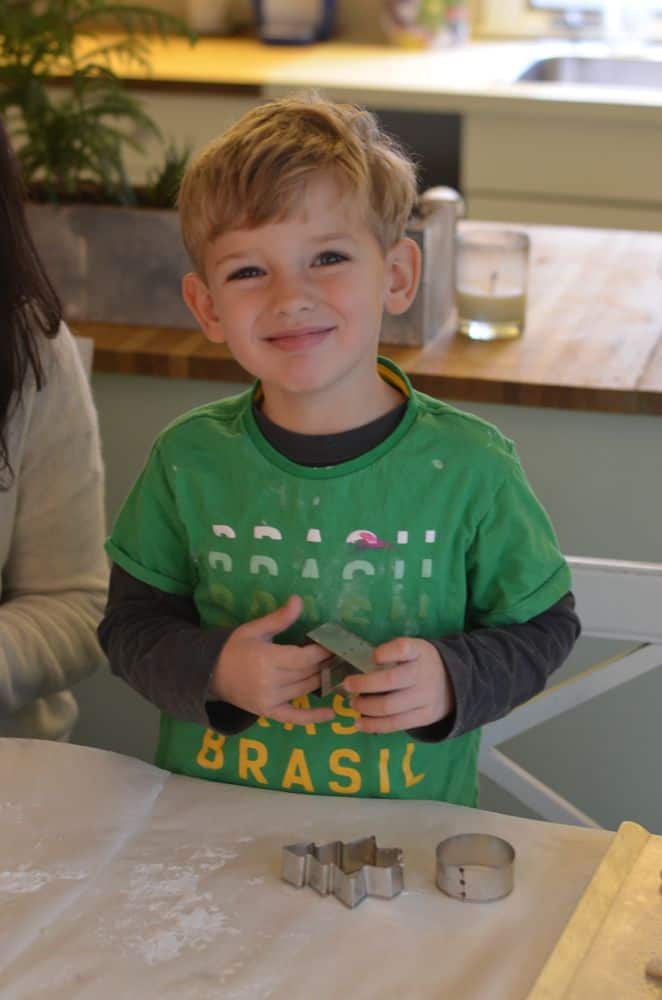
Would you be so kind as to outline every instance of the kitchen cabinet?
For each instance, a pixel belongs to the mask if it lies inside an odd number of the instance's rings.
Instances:
[[[474,42],[454,49],[411,52],[393,47],[332,42],[314,46],[264,46],[249,38],[204,38],[193,49],[180,40],[150,40],[151,75],[119,69],[166,135],[197,150],[250,107],[268,98],[314,89],[334,99],[360,103],[376,111],[387,126],[420,158],[424,185],[444,183],[459,187],[466,199],[469,217],[518,222],[662,231],[662,90],[654,88],[597,86],[515,81],[532,61],[580,51],[580,43],[538,42]],[[156,144],[148,144],[148,157],[129,156],[130,177],[139,182],[158,160]]]
[[[369,104],[384,125],[418,160],[422,188],[441,183],[459,188],[465,198],[468,218],[535,224],[569,225],[620,229],[662,231],[662,128],[658,121],[629,121],[621,117],[576,117],[561,109],[556,116],[538,114],[533,107],[527,115],[505,107],[496,110],[490,106],[440,112],[389,108],[381,101]],[[164,134],[198,150],[251,108],[265,99],[258,87],[209,91],[199,90],[137,91],[147,110],[159,124]],[[127,157],[130,177],[139,184],[158,161],[158,147],[152,142],[147,159],[133,152]]]
[[[211,89],[175,87],[156,91],[149,89],[131,88],[167,138],[172,136],[180,146],[188,145],[195,151],[199,150],[250,109],[265,99],[260,88],[243,86]],[[366,101],[366,106],[375,113],[384,128],[398,140],[415,158],[418,165],[421,189],[436,185],[460,186],[461,117],[460,113],[422,111],[376,106]],[[159,161],[159,146],[151,141],[147,146],[147,157],[133,151],[128,151],[127,160],[130,178],[140,184]]]
[[[248,110],[261,102],[260,89],[252,86],[213,88],[167,85],[156,89],[132,86],[131,90],[141,102],[145,110],[156,122],[166,140],[174,140],[179,148],[190,147],[194,153],[215,138]],[[156,140],[148,139],[145,143],[145,153],[128,150],[126,156],[127,169],[132,183],[143,184],[149,173],[162,163],[163,153],[162,147]]]
[[[589,107],[584,115],[558,111],[557,115],[500,111],[476,111],[466,114],[463,124],[462,165],[461,183],[470,217],[518,222],[662,231],[662,129],[659,122],[630,120],[624,115],[596,117]]]
[[[561,109],[556,116],[541,115],[532,108],[529,114],[516,113],[508,108],[476,107],[461,111],[422,111],[388,107],[381,101],[369,104],[384,125],[418,160],[422,188],[441,183],[459,188],[465,198],[468,218],[528,223],[662,231],[662,128],[657,121],[630,122],[623,118],[574,117]],[[265,99],[258,87],[205,92],[201,90],[137,91],[147,110],[159,124],[165,136],[197,151],[252,107]],[[148,145],[148,158],[131,152],[127,158],[130,177],[139,184],[159,160],[159,148],[153,143]]]

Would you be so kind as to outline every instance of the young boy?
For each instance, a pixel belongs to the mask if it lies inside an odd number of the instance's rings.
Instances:
[[[417,192],[412,164],[365,111],[316,98],[273,101],[251,111],[201,154],[185,176],[179,199],[183,237],[195,269],[183,281],[183,296],[210,342],[224,343],[256,381],[249,391],[188,412],[162,432],[114,527],[107,549],[114,562],[108,609],[98,632],[113,670],[163,711],[157,764],[177,772],[222,781],[307,793],[428,798],[475,805],[480,727],[537,693],[568,654],[579,631],[567,568],[545,513],[531,492],[510,442],[487,423],[413,390],[404,373],[376,355],[383,312],[402,313],[415,296],[420,270],[418,248],[403,235]],[[378,671],[346,678],[343,691],[319,698],[320,669],[329,652],[306,638],[314,626],[335,620],[374,645]]]

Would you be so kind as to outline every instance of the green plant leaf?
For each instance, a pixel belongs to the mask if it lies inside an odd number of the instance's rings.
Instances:
[[[127,149],[143,152],[146,138],[164,141],[158,127],[116,72],[118,65],[135,64],[149,72],[148,33],[167,38],[174,34],[186,37],[193,45],[195,36],[184,22],[166,13],[137,4],[110,3],[103,0],[5,0],[0,9],[0,110],[5,117],[12,142],[16,145],[26,185],[38,185],[48,199],[70,198],[96,188],[110,199],[131,203],[137,197],[128,180],[124,156]],[[158,171],[166,180],[151,187],[163,194],[176,172],[177,155],[166,146],[164,166]],[[121,32],[114,38],[106,33],[110,22]],[[52,87],[55,78],[66,80],[66,86]]]

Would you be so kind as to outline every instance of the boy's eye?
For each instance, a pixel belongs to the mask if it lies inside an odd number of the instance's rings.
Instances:
[[[231,281],[257,277],[261,276],[264,273],[261,268],[254,266],[243,266],[234,271],[229,274],[227,280]]]
[[[322,251],[315,259],[314,266],[327,266],[347,261],[349,259],[347,255],[338,251]]]

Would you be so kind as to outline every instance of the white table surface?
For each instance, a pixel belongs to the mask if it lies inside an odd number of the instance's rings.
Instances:
[[[135,759],[90,748],[26,740],[0,739],[0,996],[5,1000],[46,997],[50,1000],[145,1000],[149,998],[256,1000],[264,998],[447,998],[467,1000],[517,1000],[525,997],[615,834],[533,821],[438,803],[311,796],[259,790],[175,776]],[[321,897],[308,887],[297,889],[280,881],[281,847],[297,841],[346,840],[375,833],[379,845],[404,849],[405,892],[391,901],[369,898],[351,911],[332,896]],[[493,833],[509,839],[516,851],[515,891],[506,899],[486,904],[460,903],[441,894],[434,882],[435,844],[452,834],[472,831]]]

